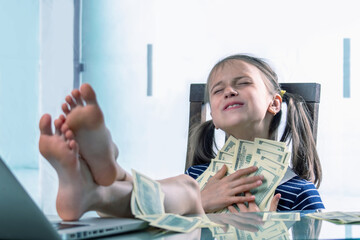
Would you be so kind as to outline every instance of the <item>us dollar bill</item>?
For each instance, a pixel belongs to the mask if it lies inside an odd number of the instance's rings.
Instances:
[[[137,217],[143,215],[143,213],[140,209],[137,203],[136,197],[136,193],[134,192],[132,192],[131,199],[131,203],[130,205],[132,214]]]
[[[231,155],[234,155],[235,151],[236,151],[238,142],[237,139],[230,135],[222,148],[221,151],[225,152]]]
[[[266,139],[258,138],[256,138],[255,137],[254,142],[257,146],[261,146],[264,147],[269,148],[283,152],[287,149],[286,143],[278,141]]]
[[[228,153],[223,151],[219,151],[219,152],[216,158],[214,159],[218,160],[232,163],[233,161],[234,156]]]
[[[134,185],[134,191],[136,195],[136,201],[140,210],[144,215],[148,215],[161,214],[165,213],[164,206],[164,195],[161,189],[160,183],[134,170],[132,170]]]
[[[270,199],[273,195],[277,186],[280,181],[282,177],[278,175],[272,171],[264,167],[265,166],[258,165],[258,169],[254,175],[263,175],[264,177],[262,185],[250,191],[254,196],[255,194],[255,202],[259,208],[260,209],[264,211],[268,210],[270,206]]]
[[[233,162],[233,168],[235,171],[242,168],[249,166],[250,166],[253,154],[254,147],[254,143],[249,141],[241,140],[239,140],[238,143],[238,148],[235,155]]]
[[[175,214],[164,214],[154,221],[151,222],[150,225],[164,229],[165,229],[178,232],[189,232],[193,230],[199,226],[202,222],[202,219],[197,217],[186,217]]]
[[[335,211],[331,212],[324,212],[310,213],[305,216],[321,220],[325,220],[333,223],[340,224],[356,224],[360,223],[360,212],[347,212]]]
[[[225,161],[214,159],[212,161],[211,168],[209,168],[209,172],[210,171],[213,173],[217,173],[224,165],[225,164],[229,170],[230,167],[231,169],[232,167],[232,162],[230,161]]]
[[[274,221],[300,221],[300,213],[298,212],[265,212],[263,216],[263,221],[269,221],[267,220]]]

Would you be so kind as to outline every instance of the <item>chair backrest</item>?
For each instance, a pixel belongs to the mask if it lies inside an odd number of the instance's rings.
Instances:
[[[312,119],[312,130],[315,142],[317,138],[318,120],[319,107],[320,99],[320,95],[321,85],[318,83],[280,83],[281,89],[286,90],[287,92],[300,95],[305,101],[310,112],[310,115]],[[189,129],[185,170],[191,166],[191,160],[189,159],[190,147],[190,130],[195,126],[201,123],[206,121],[206,108],[204,102],[206,83],[202,83],[200,84],[191,84],[190,89],[190,102],[189,125]]]

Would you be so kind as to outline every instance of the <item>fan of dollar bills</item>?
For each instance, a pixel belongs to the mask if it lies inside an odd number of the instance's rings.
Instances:
[[[230,136],[223,147],[218,153],[215,159],[212,159],[208,168],[197,179],[201,190],[205,187],[210,178],[216,174],[223,166],[225,164],[228,170],[227,175],[231,174],[238,170],[252,166],[257,166],[258,170],[249,176],[262,174],[264,177],[263,184],[257,188],[250,191],[255,197],[255,202],[261,211],[268,211],[270,207],[271,199],[274,194],[276,188],[287,170],[291,153],[288,151],[285,143],[256,137],[254,141],[249,141],[233,138],[235,137]],[[216,213],[223,213],[228,212],[228,208],[224,208]]]
[[[134,216],[148,222],[152,226],[169,231],[184,232],[190,232],[196,228],[209,227],[217,227],[221,225],[212,222],[204,215],[200,217],[187,217],[169,213],[165,213],[164,204],[164,194],[161,189],[160,183],[134,170],[132,170],[134,181],[134,185],[131,197],[131,210]]]

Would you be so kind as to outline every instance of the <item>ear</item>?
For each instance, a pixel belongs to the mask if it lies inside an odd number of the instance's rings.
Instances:
[[[267,111],[273,115],[275,116],[281,109],[282,98],[281,97],[279,94],[276,94],[273,99],[271,103],[269,105]]]

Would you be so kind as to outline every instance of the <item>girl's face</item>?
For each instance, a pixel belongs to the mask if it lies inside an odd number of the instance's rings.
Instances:
[[[241,60],[230,60],[222,66],[215,70],[209,80],[209,94],[211,110],[211,114],[215,127],[221,129],[237,138],[252,140],[256,137],[260,137],[269,138],[268,133],[271,119],[274,115],[269,112],[269,108],[272,108],[274,98],[267,89],[264,83],[267,79],[258,68]]]

